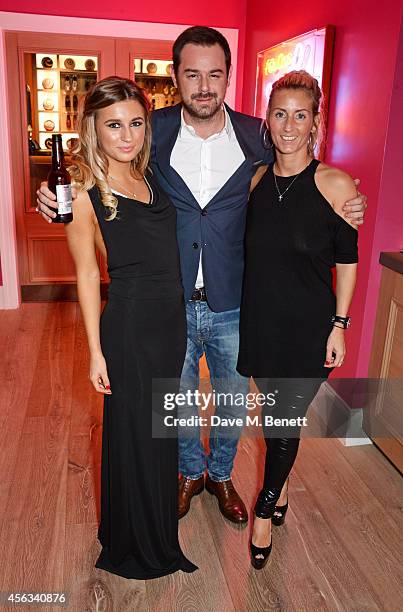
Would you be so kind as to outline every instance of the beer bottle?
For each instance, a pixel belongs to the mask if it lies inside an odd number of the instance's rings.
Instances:
[[[48,188],[57,196],[57,216],[53,218],[53,222],[60,223],[67,223],[73,220],[72,206],[71,179],[69,174],[66,169],[64,162],[64,155],[62,145],[62,138],[61,134],[52,134],[52,166],[48,176]]]

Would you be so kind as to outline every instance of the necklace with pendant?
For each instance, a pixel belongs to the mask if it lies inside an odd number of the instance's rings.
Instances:
[[[309,166],[310,162],[309,162],[306,167],[297,174],[292,180],[287,187],[283,192],[281,192],[278,186],[276,175],[274,171],[274,166],[273,169],[273,173],[275,184],[278,194],[278,201],[281,203],[285,194],[291,187],[297,179],[308,166]]]
[[[137,197],[136,193],[132,192],[131,192],[121,183],[114,177],[112,175],[108,174],[108,177],[112,179],[116,183],[128,194],[135,199],[137,199]]]

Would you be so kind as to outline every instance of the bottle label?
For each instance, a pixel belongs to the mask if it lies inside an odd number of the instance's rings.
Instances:
[[[63,215],[68,214],[72,212],[72,201],[71,184],[65,185],[56,185],[56,194],[58,206],[58,214]]]

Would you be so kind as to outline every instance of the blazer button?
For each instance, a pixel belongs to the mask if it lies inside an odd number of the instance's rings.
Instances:
[[[193,246],[194,249],[198,249],[198,243],[194,242],[192,246]]]
[[[207,215],[207,211],[206,210],[202,210],[201,213],[202,216],[206,216]]]

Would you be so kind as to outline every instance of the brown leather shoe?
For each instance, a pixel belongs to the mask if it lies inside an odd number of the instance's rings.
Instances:
[[[201,477],[195,480],[187,477],[181,477],[179,480],[179,492],[178,515],[179,520],[189,512],[191,500],[195,495],[199,495],[204,489],[204,474]]]
[[[205,489],[211,494],[216,496],[218,500],[220,510],[224,517],[233,522],[239,524],[244,524],[248,522],[248,514],[245,505],[234,487],[231,479],[221,482],[213,481],[209,476],[206,478]]]

